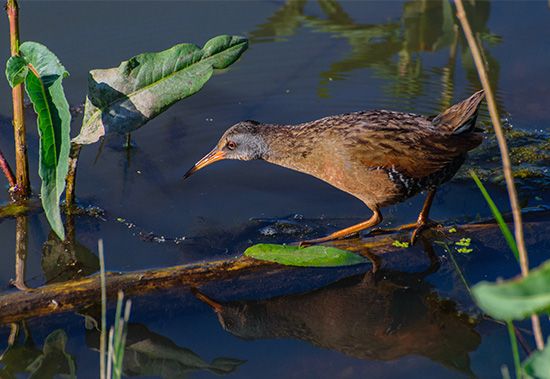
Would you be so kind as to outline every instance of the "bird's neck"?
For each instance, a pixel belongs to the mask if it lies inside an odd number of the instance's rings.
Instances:
[[[314,149],[317,143],[315,134],[303,124],[295,125],[287,125],[263,124],[261,132],[267,147],[266,152],[262,155],[261,159],[280,166],[307,173],[312,174],[311,170],[315,168]]]

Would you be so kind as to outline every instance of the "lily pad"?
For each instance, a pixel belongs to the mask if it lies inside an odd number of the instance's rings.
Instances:
[[[321,245],[308,247],[302,247],[285,245],[269,244],[258,244],[248,248],[244,253],[245,256],[289,266],[312,267],[332,267],[347,266],[365,263],[366,259],[359,255],[347,251]]]

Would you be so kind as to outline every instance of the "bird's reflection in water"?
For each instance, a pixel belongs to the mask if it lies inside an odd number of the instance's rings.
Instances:
[[[426,357],[447,367],[471,375],[469,352],[475,350],[480,343],[480,336],[474,329],[476,323],[466,314],[459,312],[454,302],[440,298],[430,285],[422,279],[426,274],[413,274],[384,270],[346,279],[327,287],[305,294],[279,297],[258,301],[238,301],[221,303],[196,290],[196,296],[214,309],[223,328],[235,336],[246,339],[291,338],[307,341],[317,346],[334,350],[359,359],[389,361],[412,354]]]

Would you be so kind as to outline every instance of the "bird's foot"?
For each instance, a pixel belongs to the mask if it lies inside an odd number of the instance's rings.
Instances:
[[[352,234],[341,236],[343,235],[335,235],[331,234],[327,236],[319,238],[301,241],[300,241],[294,244],[300,247],[306,247],[326,242],[345,239],[354,236],[358,234],[359,233],[352,233]]]
[[[412,225],[416,225],[411,236],[410,245],[414,245],[419,235],[426,229],[428,229],[436,225],[437,225],[437,223],[429,219],[419,218],[416,224]]]
[[[417,228],[418,224],[416,223],[409,223],[411,224],[406,224],[393,228],[379,228],[373,229],[369,231],[368,236],[374,236],[399,232],[404,230],[408,230]]]
[[[379,228],[371,230],[368,234],[370,236],[374,236],[394,233],[406,230],[414,229],[411,237],[410,244],[413,245],[422,231],[433,226],[438,224],[428,219],[420,219],[420,217],[416,223],[405,224],[394,228]]]

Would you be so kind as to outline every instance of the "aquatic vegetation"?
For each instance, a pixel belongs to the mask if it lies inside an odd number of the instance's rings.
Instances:
[[[80,134],[70,142],[70,130],[71,116],[61,81],[69,75],[57,57],[46,47],[36,42],[14,42],[17,46],[6,64],[6,76],[9,83],[16,91],[23,83],[37,114],[40,139],[39,172],[42,182],[40,196],[47,219],[55,233],[63,240],[65,236],[60,208],[60,197],[66,187],[67,206],[73,206],[78,155],[82,145],[94,143],[107,133],[128,133],[140,127],[164,111],[176,102],[199,91],[210,78],[216,69],[224,69],[236,61],[247,48],[248,42],[244,37],[223,35],[210,39],[202,49],[192,44],[179,44],[161,52],[140,54],[123,62],[116,68],[91,70],[88,90]],[[1,162],[12,189],[16,187],[6,160],[1,156]],[[17,11],[17,2],[12,0],[8,3],[8,13]],[[17,177],[24,176],[20,171],[27,168],[17,164]],[[22,97],[14,103],[22,108]],[[14,126],[18,122],[14,115]],[[24,136],[24,125],[20,129]]]
[[[56,56],[44,46],[35,42],[24,42],[20,47],[20,55],[11,57],[7,63],[6,74],[9,84],[14,87],[24,82],[26,91],[34,107],[37,117],[40,138],[39,171],[42,182],[40,194],[43,207],[47,218],[52,228],[61,239],[66,238],[61,217],[59,201],[61,195],[65,188],[65,180],[68,170],[71,116],[68,103],[63,90],[62,80],[69,75]]]
[[[246,249],[244,255],[252,258],[281,264],[291,266],[316,267],[331,267],[346,266],[365,263],[367,261],[362,256],[343,250],[321,245],[305,247],[271,244],[257,244]]]
[[[475,182],[486,201],[501,230],[502,233],[507,242],[509,247],[518,261],[519,263],[519,254],[517,246],[513,235],[505,221],[501,213],[484,186],[474,171],[471,171],[470,174]]]
[[[409,246],[409,242],[403,242],[396,240],[392,242],[392,246],[403,248],[408,248]]]
[[[122,376],[122,371],[128,327],[128,322],[131,310],[131,300],[128,300],[124,303],[124,295],[122,291],[118,292],[116,309],[113,324],[109,330],[107,340],[107,304],[105,270],[103,242],[101,239],[98,243],[98,250],[100,265],[101,303],[101,322],[100,345],[100,379],[120,379]],[[123,303],[124,305],[124,313],[122,313]]]

